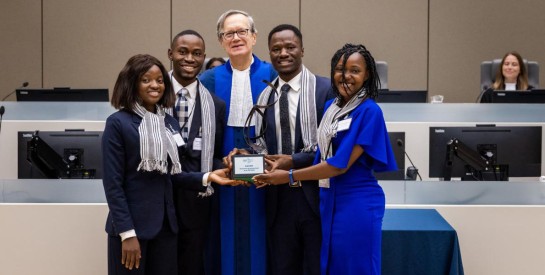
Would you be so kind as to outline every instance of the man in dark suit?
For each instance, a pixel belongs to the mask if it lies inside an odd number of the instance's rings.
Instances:
[[[268,154],[267,158],[273,169],[287,170],[303,168],[313,164],[317,139],[317,128],[323,113],[325,102],[333,96],[329,79],[312,74],[302,63],[304,52],[302,34],[295,26],[283,24],[276,27],[269,33],[268,40],[270,59],[279,76],[273,83],[279,92],[278,96],[269,89],[264,90],[258,101],[260,105],[277,103],[272,107],[266,109],[262,124],[257,124],[256,129],[265,129],[259,125],[267,125],[264,138]],[[306,181],[266,187],[266,203],[268,232],[267,237],[269,251],[268,268],[271,274],[277,275],[304,274],[320,274],[320,257],[321,231],[319,207],[319,189],[317,181]]]
[[[175,36],[168,51],[169,58],[172,62],[171,78],[177,98],[174,116],[178,119],[185,145],[180,156],[183,172],[207,172],[223,167],[221,160],[222,156],[223,128],[225,124],[225,102],[209,92],[200,82],[197,77],[202,68],[205,58],[205,43],[200,34],[192,30],[185,30]],[[217,201],[213,201],[213,188],[206,183],[207,173],[203,177],[203,186],[196,189],[187,186],[174,189],[174,199],[176,207],[179,227],[178,242],[178,274],[204,274],[204,250],[209,230],[212,204],[216,205]],[[211,264],[206,267],[212,269],[218,265]],[[220,259],[217,255],[213,258]]]

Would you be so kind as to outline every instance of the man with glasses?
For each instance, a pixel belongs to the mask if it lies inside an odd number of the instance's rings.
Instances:
[[[238,10],[229,10],[221,15],[218,20],[217,27],[218,40],[226,52],[229,58],[227,63],[204,72],[199,78],[208,90],[214,93],[226,102],[227,125],[225,128],[223,152],[226,156],[234,148],[247,148],[243,134],[246,118],[261,92],[266,86],[263,80],[271,81],[276,78],[277,74],[271,64],[264,62],[254,55],[252,51],[257,39],[257,32],[253,19],[248,13]],[[221,242],[221,257],[222,275],[241,274],[256,274],[260,275],[266,273],[266,241],[265,232],[266,228],[264,200],[265,192],[252,186],[250,188],[242,187],[219,187]],[[255,121],[249,124],[253,128]]]

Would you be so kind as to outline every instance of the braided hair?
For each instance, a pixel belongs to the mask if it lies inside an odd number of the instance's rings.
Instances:
[[[344,102],[334,82],[335,68],[340,59],[342,58],[342,76],[343,82],[345,79],[345,67],[347,60],[352,54],[357,53],[361,54],[365,61],[366,65],[366,69],[368,72],[368,77],[363,86],[366,96],[370,98],[375,99],[378,95],[379,90],[381,85],[380,80],[378,75],[374,58],[364,45],[357,45],[346,43],[341,49],[337,50],[332,58],[331,63],[331,81],[333,90],[336,95],[340,100],[340,102]]]

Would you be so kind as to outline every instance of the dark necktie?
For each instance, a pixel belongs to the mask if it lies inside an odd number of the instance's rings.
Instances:
[[[181,134],[183,139],[187,142],[188,134],[188,127],[187,127],[189,115],[188,110],[188,102],[186,97],[188,94],[188,90],[184,88],[183,88],[177,93],[178,97],[178,100],[176,106],[176,111],[181,129]]]
[[[292,153],[291,136],[289,114],[289,103],[287,95],[291,87],[287,84],[284,84],[281,88],[281,95],[279,101],[279,107],[281,131],[282,154],[287,154],[291,155]]]

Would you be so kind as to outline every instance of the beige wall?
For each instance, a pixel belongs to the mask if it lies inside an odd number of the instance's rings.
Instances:
[[[259,31],[256,53],[267,61],[267,37],[269,30],[279,23],[290,23],[298,26],[303,30],[305,50],[304,63],[313,71],[322,75],[329,75],[329,61],[333,52],[346,42],[364,43],[378,60],[389,62],[389,88],[394,89],[429,89],[430,94],[444,94],[446,102],[473,102],[479,91],[480,61],[501,57],[508,50],[516,49],[526,58],[544,64],[545,20],[540,12],[545,9],[545,2],[528,0],[522,1],[494,0],[476,1],[416,0],[366,1],[356,0],[334,1],[289,0],[269,1],[247,1],[239,0],[224,2],[206,0],[190,2],[177,0],[160,0],[151,2],[142,0],[50,1],[22,0],[18,1],[2,1],[0,12],[0,30],[4,43],[0,43],[0,56],[4,70],[0,77],[0,97],[5,96],[27,80],[33,88],[69,87],[77,88],[108,87],[111,91],[118,73],[128,58],[137,53],[149,53],[168,63],[166,52],[172,35],[184,29],[190,28],[199,31],[206,39],[208,56],[225,56],[215,36],[215,26],[218,16],[224,11],[231,8],[246,10],[254,16]],[[545,67],[541,71],[542,86],[545,86]],[[13,95],[8,100],[16,99]]]
[[[27,80],[32,87],[41,87],[42,83],[42,62],[41,29],[41,10],[40,1],[32,0],[22,0],[20,1],[2,1],[0,4],[0,35],[2,42],[0,45],[0,58],[2,73],[0,73],[0,99],[12,92],[17,87]],[[13,95],[5,100],[15,100],[15,96]]]
[[[157,57],[163,62],[167,62],[166,47],[170,38],[170,0],[145,1],[141,0],[123,0],[117,1],[101,0],[87,1],[57,0],[43,2],[43,33],[44,87],[73,87],[78,88],[107,87],[112,88],[119,72],[130,57],[138,53],[148,53]]]
[[[302,1],[301,18],[301,29],[303,33],[305,49],[305,62],[309,68],[319,74],[326,76],[330,76],[330,61],[334,52],[348,42],[352,43],[363,44],[368,48],[376,59],[388,62],[389,68],[389,75],[388,88],[393,89],[425,89],[427,84],[427,0],[421,0],[405,1],[401,0],[385,1],[372,1],[350,0],[348,1]]]

